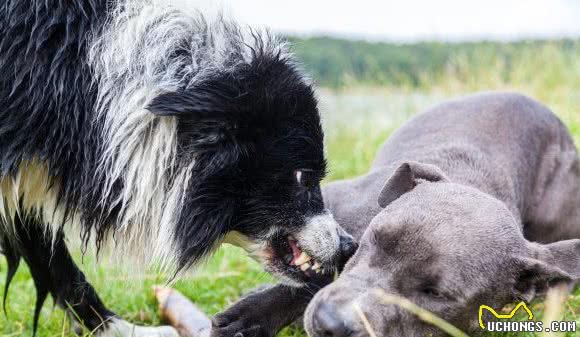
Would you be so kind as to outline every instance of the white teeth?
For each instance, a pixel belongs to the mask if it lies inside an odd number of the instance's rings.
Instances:
[[[309,263],[307,262],[303,264],[300,267],[301,270],[304,271],[305,271],[311,267]]]
[[[300,256],[295,260],[295,264],[297,265],[301,265],[311,260],[311,257],[307,254],[305,252],[301,252]]]
[[[317,261],[316,260],[312,267],[312,269],[313,269],[318,272],[318,271],[321,267],[321,264]]]
[[[294,237],[292,235],[288,235],[288,239],[294,241],[296,241]]]

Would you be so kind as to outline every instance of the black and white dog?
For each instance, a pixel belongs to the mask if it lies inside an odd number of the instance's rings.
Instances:
[[[206,20],[200,15],[145,0],[5,0],[0,6],[0,242],[9,267],[4,296],[21,258],[29,265],[39,295],[34,320],[36,330],[39,310],[48,294],[99,336],[176,336],[174,329],[136,327],[109,312],[71,259],[64,242],[65,228],[75,226],[81,230],[84,247],[94,241],[97,247],[110,240],[120,256],[130,251],[145,263],[153,261],[172,268],[177,275],[226,241],[243,247],[264,264],[266,268],[296,286],[332,274],[336,260],[349,253],[353,246],[324,208],[319,183],[325,172],[322,130],[312,86],[299,69],[283,43],[266,33],[250,30],[223,19]]]

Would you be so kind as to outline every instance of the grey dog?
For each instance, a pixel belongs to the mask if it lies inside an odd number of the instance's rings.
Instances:
[[[576,148],[566,128],[550,110],[530,98],[513,93],[484,93],[444,103],[418,115],[397,131],[381,148],[369,173],[355,179],[332,183],[323,189],[325,201],[342,227],[359,241],[360,247],[337,280],[317,293],[313,300],[309,301],[316,288],[291,289],[281,284],[249,295],[216,317],[244,335],[270,336],[301,314],[307,305],[304,324],[311,337],[345,337],[365,335],[366,331],[354,307],[355,303],[367,318],[372,329],[380,336],[438,336],[441,332],[396,306],[383,304],[377,295],[377,289],[406,298],[464,330],[477,328],[479,306],[483,304],[499,309],[506,304],[521,300],[529,301],[554,284],[571,284],[580,278],[580,239],[580,207],[580,167]]]
[[[337,281],[317,294],[307,309],[305,326],[311,337],[344,337],[364,334],[365,330],[353,306],[358,305],[375,332],[381,336],[435,336],[443,334],[397,306],[382,304],[376,290],[405,297],[467,331],[477,328],[478,308],[484,304],[498,309],[513,301],[529,301],[556,283],[572,283],[580,277],[580,239],[580,208],[580,167],[577,151],[567,129],[550,110],[530,98],[510,93],[486,93],[444,103],[419,115],[400,129],[384,144],[368,174],[353,180],[335,183],[326,188],[325,197],[337,220],[360,241],[360,247]]]

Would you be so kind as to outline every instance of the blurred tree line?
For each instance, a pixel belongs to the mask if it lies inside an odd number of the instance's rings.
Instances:
[[[558,84],[579,85],[580,77],[580,39],[542,40],[511,42],[469,42],[459,43],[425,42],[405,44],[359,41],[328,37],[316,37],[306,38],[288,37],[295,51],[304,63],[307,71],[311,74],[319,85],[336,88],[361,85],[376,86],[390,86],[416,88],[430,88],[435,84],[444,83],[450,80],[467,84],[476,80],[481,87],[482,81],[492,81],[489,84],[540,81],[542,86]]]

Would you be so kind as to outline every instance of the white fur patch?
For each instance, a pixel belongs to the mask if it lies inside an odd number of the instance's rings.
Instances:
[[[178,332],[174,328],[169,326],[151,327],[146,327],[134,325],[118,318],[112,318],[107,324],[106,328],[96,334],[97,337],[179,337]]]
[[[102,203],[111,209],[121,204],[119,220],[120,241],[134,253],[143,252],[142,261],[148,263],[153,260],[167,266],[173,265],[176,259],[172,235],[176,220],[182,208],[184,189],[190,181],[195,158],[189,163],[177,165],[177,121],[175,117],[158,117],[145,109],[150,101],[159,94],[191,86],[211,76],[250,61],[257,44],[262,44],[284,54],[284,46],[267,34],[252,35],[248,28],[244,30],[221,19],[217,19],[210,22],[197,12],[178,8],[159,1],[126,0],[121,2],[112,12],[108,25],[100,36],[96,36],[90,48],[89,61],[97,78],[95,85],[98,89],[97,117],[104,125],[102,136],[106,143],[100,162],[98,173],[106,179]],[[106,196],[112,192],[114,181],[123,181],[123,191],[112,205],[106,204]],[[260,36],[263,40],[255,41],[254,36]],[[171,172],[170,167],[182,167]],[[178,49],[186,53],[175,54]]]
[[[39,219],[41,223],[47,224],[46,231],[46,235],[55,235],[58,229],[64,222],[65,209],[60,205],[57,205],[57,192],[60,188],[60,181],[49,176],[47,164],[36,158],[31,160],[21,162],[14,176],[10,174],[6,176],[0,177],[0,225],[4,225],[7,232],[14,236],[15,234],[14,222],[16,218],[22,216],[21,211],[24,211],[28,215],[34,216]],[[80,214],[76,213],[72,221],[78,224]],[[20,201],[22,202],[22,210],[19,206]],[[70,218],[66,221],[71,222]]]
[[[307,222],[303,229],[294,235],[300,245],[300,247],[321,262],[325,262],[332,261],[336,256],[340,247],[339,226],[330,213],[326,213],[324,214],[315,216],[307,220]]]
[[[266,242],[259,243],[251,239],[247,236],[237,231],[229,231],[221,242],[225,243],[230,244],[234,246],[239,247],[245,250],[248,254],[251,257],[257,261],[262,263],[270,257],[270,253]]]

